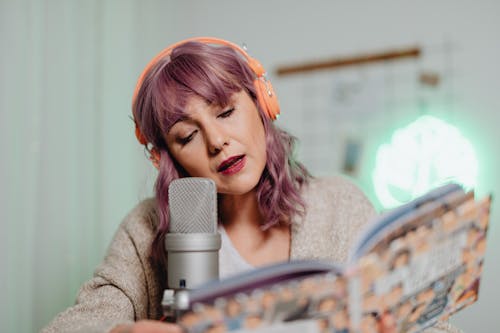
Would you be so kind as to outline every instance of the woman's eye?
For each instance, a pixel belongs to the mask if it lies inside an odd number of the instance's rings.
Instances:
[[[183,137],[179,137],[178,140],[180,144],[185,145],[191,141],[196,133],[196,131],[192,131],[188,136]]]
[[[225,111],[220,114],[219,115],[220,118],[226,118],[230,116],[234,112],[234,108],[232,108],[230,109]]]

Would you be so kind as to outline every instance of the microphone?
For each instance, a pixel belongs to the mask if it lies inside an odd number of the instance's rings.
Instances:
[[[221,246],[221,237],[217,230],[217,196],[215,183],[211,179],[192,177],[188,177],[172,181],[169,186],[169,211],[170,215],[169,230],[165,238],[165,247],[167,254],[167,264],[168,288],[176,291],[182,289],[192,289],[206,282],[219,278],[219,267],[218,252]]]

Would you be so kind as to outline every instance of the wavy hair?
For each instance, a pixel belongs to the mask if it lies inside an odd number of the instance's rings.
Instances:
[[[159,222],[151,249],[152,259],[156,262],[164,262],[164,240],[169,224],[168,189],[170,182],[180,177],[189,176],[171,156],[168,150],[165,135],[171,127],[183,114],[186,103],[193,96],[201,97],[209,103],[224,107],[228,105],[231,97],[234,93],[244,90],[248,93],[256,104],[264,126],[266,141],[267,162],[257,186],[257,198],[260,211],[266,222],[262,226],[263,230],[282,222],[289,222],[294,215],[304,213],[305,205],[300,194],[300,189],[311,176],[304,166],[295,160],[293,154],[295,138],[285,131],[280,129],[266,116],[258,102],[254,85],[255,75],[241,55],[230,47],[210,45],[198,42],[186,42],[172,50],[171,54],[160,60],[148,71],[133,103],[133,117],[147,141],[160,153],[158,174],[155,185]]]

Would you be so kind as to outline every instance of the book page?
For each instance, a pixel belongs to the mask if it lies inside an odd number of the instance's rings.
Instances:
[[[478,295],[479,279],[482,272],[486,241],[486,235],[489,218],[490,198],[478,202],[468,195],[466,201],[454,207],[453,202],[457,197],[451,197],[450,205],[429,206],[422,208],[423,215],[416,212],[414,221],[407,221],[405,228],[387,235],[384,243],[379,244],[367,255],[360,260],[361,301],[358,308],[353,308],[353,326],[363,332],[377,332],[377,324],[390,322],[400,332],[416,332],[448,316],[475,301]]]
[[[361,257],[372,250],[373,246],[386,246],[387,242],[383,240],[394,236],[390,233],[397,232],[401,233],[401,229],[409,220],[421,218],[421,214],[426,214],[421,207],[426,206],[427,211],[431,211],[436,207],[440,207],[445,196],[451,205],[455,205],[465,200],[464,196],[469,195],[464,193],[462,187],[457,184],[451,183],[434,189],[422,196],[410,202],[384,213],[380,215],[362,231],[357,240],[353,245],[350,252],[350,258],[352,262],[356,262]]]
[[[313,274],[306,277],[294,278],[289,280],[234,294],[218,297],[211,302],[195,302],[190,310],[181,315],[178,323],[188,332],[210,332],[245,331],[255,329],[266,331],[281,323],[307,323],[308,327],[314,327],[316,332],[331,332],[338,331],[347,332],[349,328],[349,314],[348,279],[344,276],[331,272]]]

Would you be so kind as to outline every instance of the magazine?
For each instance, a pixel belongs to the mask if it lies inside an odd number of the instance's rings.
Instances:
[[[478,296],[480,276],[482,272],[490,212],[491,196],[478,200],[472,191],[466,191],[458,184],[448,184],[433,190],[421,197],[377,217],[362,233],[350,252],[349,260],[343,264],[314,260],[292,261],[271,265],[205,284],[193,290],[182,290],[175,292],[175,305],[177,322],[188,332],[222,332],[259,330],[264,331],[276,326],[291,323],[311,328],[318,332],[381,332],[383,327],[399,332],[419,332],[476,301]]]

